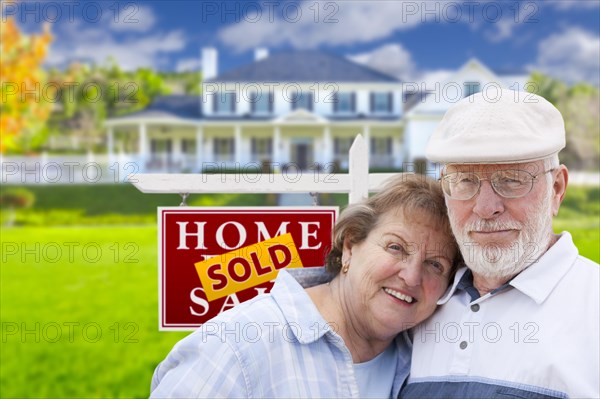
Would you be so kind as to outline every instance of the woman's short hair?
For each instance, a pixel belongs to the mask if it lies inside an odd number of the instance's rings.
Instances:
[[[343,211],[334,228],[332,240],[332,248],[326,259],[326,270],[331,274],[336,275],[340,272],[342,265],[342,254],[345,240],[354,245],[363,241],[377,224],[380,216],[393,209],[400,209],[406,217],[418,211],[428,213],[440,230],[453,237],[448,218],[443,192],[438,181],[422,175],[403,173],[387,181],[383,190],[357,204],[351,204]],[[453,264],[453,271],[455,270],[461,256],[455,243],[456,255]]]

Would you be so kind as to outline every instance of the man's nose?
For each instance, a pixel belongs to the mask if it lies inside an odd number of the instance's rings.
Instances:
[[[473,212],[483,219],[488,219],[496,217],[500,215],[504,212],[503,197],[496,193],[493,188],[490,181],[486,180],[482,180],[479,192],[475,197],[475,205],[473,209]]]

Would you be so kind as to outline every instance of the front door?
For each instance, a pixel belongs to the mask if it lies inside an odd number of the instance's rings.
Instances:
[[[312,162],[313,155],[312,144],[306,143],[304,142],[292,143],[291,154],[291,162],[295,164],[299,170],[307,170]]]

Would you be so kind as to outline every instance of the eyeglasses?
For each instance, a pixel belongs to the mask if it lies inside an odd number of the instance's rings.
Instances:
[[[538,177],[555,169],[546,170],[535,175],[523,170],[510,169],[508,170],[500,170],[491,174],[489,178],[483,178],[472,172],[454,172],[444,175],[441,179],[443,191],[448,197],[458,200],[468,200],[474,197],[480,191],[481,181],[485,180],[489,180],[494,191],[499,195],[505,198],[519,198],[528,194],[532,189],[534,183]]]

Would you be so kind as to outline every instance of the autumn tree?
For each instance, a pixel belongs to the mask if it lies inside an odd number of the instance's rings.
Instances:
[[[52,109],[52,104],[44,98],[45,84],[45,73],[42,67],[49,44],[52,39],[49,28],[49,23],[45,25],[42,33],[38,34],[26,35],[21,32],[12,17],[2,16],[0,25],[0,152],[13,151],[28,151],[43,141],[46,128],[46,122]]]

